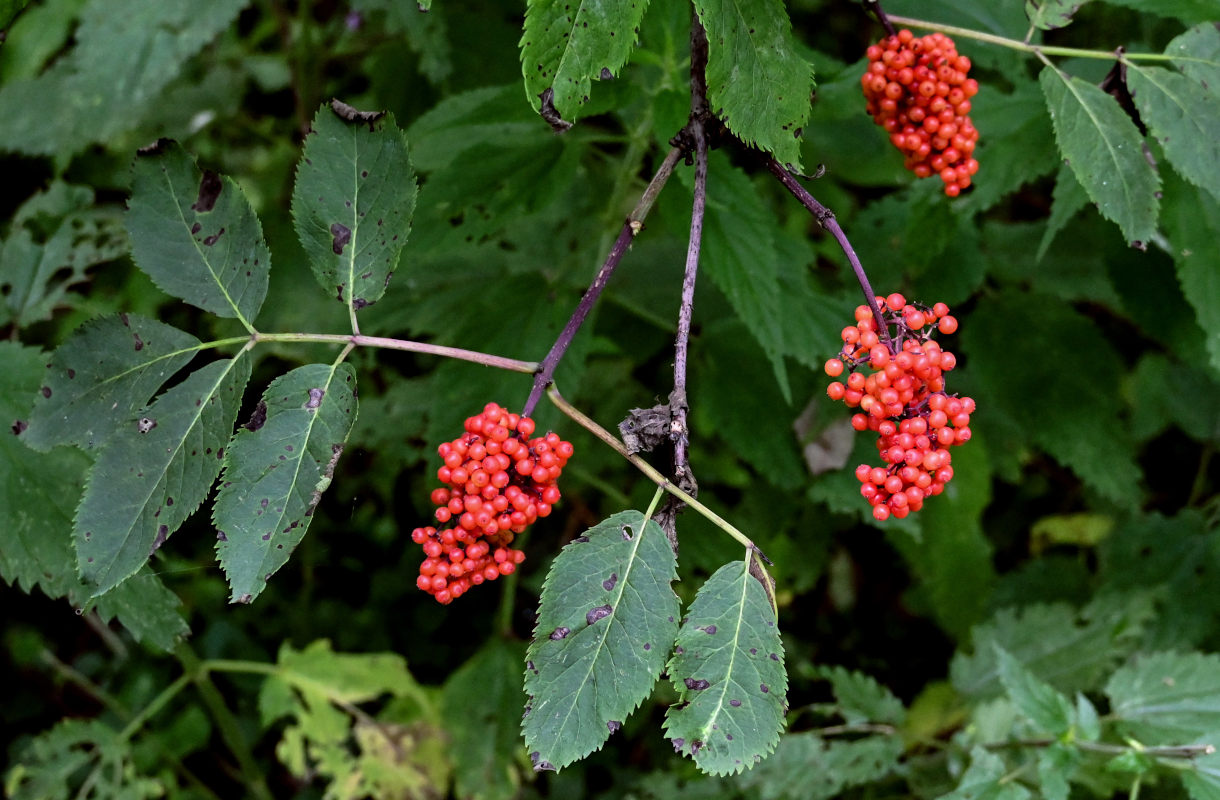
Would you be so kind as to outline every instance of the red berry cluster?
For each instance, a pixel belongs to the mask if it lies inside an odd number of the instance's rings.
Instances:
[[[848,370],[847,380],[829,383],[826,394],[832,399],[861,410],[850,420],[857,431],[871,430],[878,433],[877,447],[885,466],[859,465],[855,472],[862,485],[861,493],[872,505],[875,519],[902,518],[921,508],[926,497],[940,493],[953,475],[949,446],[962,444],[972,438],[969,422],[976,405],[971,398],[946,395],[944,375],[956,366],[956,357],[932,340],[933,330],[949,335],[957,330],[957,321],[943,302],[929,308],[909,303],[898,293],[876,298],[889,341],[883,340],[870,306],[862,305],[855,310],[856,324],[842,329],[843,347],[839,357],[826,361],[825,373],[835,379]],[[870,367],[871,375],[855,370]]]
[[[435,518],[439,524],[454,523],[449,528],[419,527],[412,532],[412,540],[422,546],[425,556],[416,585],[446,605],[475,585],[512,573],[524,559],[524,553],[509,546],[515,537],[538,518],[548,516],[561,495],[556,483],[574,448],[554,433],[530,439],[536,426],[530,418],[513,414],[490,402],[480,414],[466,419],[464,434],[437,447],[444,463],[436,475],[445,486],[432,491],[431,500],[436,505]]]
[[[891,142],[905,154],[905,167],[921,179],[937,174],[943,181],[945,194],[953,198],[970,185],[979,163],[972,156],[979,135],[968,116],[972,98],[978,91],[977,81],[966,77],[971,65],[969,58],[957,54],[953,40],[938,32],[918,39],[908,29],[867,48],[869,66],[861,80],[869,114],[890,134]]]

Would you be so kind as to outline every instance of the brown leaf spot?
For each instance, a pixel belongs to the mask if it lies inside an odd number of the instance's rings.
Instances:
[[[341,223],[336,222],[329,227],[333,237],[332,248],[334,254],[341,255],[345,246],[350,242],[352,234],[350,229]]]
[[[694,691],[707,689],[710,685],[709,681],[702,679],[686,678],[684,682],[687,688]]]
[[[562,626],[555,628],[549,635],[549,639],[557,641],[566,638],[571,632],[569,628]]]
[[[197,200],[192,204],[191,209],[197,212],[208,212],[212,211],[223,187],[223,182],[218,174],[209,170],[204,170],[201,180]]]
[[[602,606],[596,607],[589,610],[586,615],[586,621],[588,625],[592,625],[599,620],[609,616],[613,613],[613,609],[612,605],[608,604]]]
[[[225,232],[225,228],[221,227],[216,234],[210,235],[204,238],[201,242],[206,246],[213,246]]]
[[[267,407],[265,401],[260,400],[253,411],[249,420],[244,426],[248,431],[253,432],[258,430],[265,424],[267,417]]]

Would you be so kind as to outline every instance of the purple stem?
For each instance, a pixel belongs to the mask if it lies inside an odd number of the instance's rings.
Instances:
[[[530,416],[547,388],[552,382],[555,370],[635,237],[643,227],[643,223],[661,189],[669,178],[682,151],[674,147],[668,154],[634,209],[628,217],[591,285],[585,292],[575,310],[536,372],[532,388],[522,411],[522,416]]]
[[[823,229],[828,231],[836,240],[849,261],[874,317],[879,338],[893,352],[893,346],[889,331],[876,300],[876,295],[854,249],[839,225],[833,213],[819,202],[781,165],[773,157],[767,156],[767,167],[780,181],[809,211]]]
[[[865,0],[865,5],[876,17],[883,26],[889,36],[895,36],[896,32],[892,24],[881,7],[880,0]]]

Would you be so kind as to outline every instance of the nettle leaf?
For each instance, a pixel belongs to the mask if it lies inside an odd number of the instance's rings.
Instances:
[[[811,731],[782,736],[772,756],[758,766],[734,779],[735,785],[754,793],[745,796],[769,800],[780,798],[796,800],[829,800],[842,795],[844,789],[878,781],[899,767],[904,748],[901,736],[870,736],[853,740],[826,740]]]
[[[997,659],[1000,680],[1005,690],[1019,710],[1044,732],[1057,736],[1067,733],[1073,725],[1073,706],[1066,696],[1035,676],[1015,658],[998,644],[992,644]]]
[[[77,330],[53,353],[22,440],[30,446],[43,451],[59,444],[74,444],[87,450],[104,443],[122,424],[131,421],[134,414],[166,380],[190,361],[201,346],[198,339],[172,326],[133,314],[121,314],[90,321]]]
[[[194,159],[176,142],[163,139],[154,146],[141,151],[133,165],[132,191],[126,223],[132,242],[132,254],[138,266],[165,292],[218,316],[238,319],[249,329],[266,296],[271,257],[257,215],[241,189],[232,179],[198,167]]]
[[[955,791],[942,796],[939,800],[975,800],[982,798],[989,800],[1025,800],[1032,795],[1024,786],[1008,777],[1009,770],[1002,757],[976,745],[971,752],[971,764],[963,774]]]
[[[1009,653],[1037,678],[1064,692],[1095,688],[1102,676],[1137,644],[1142,627],[1150,612],[1146,602],[1135,596],[1121,605],[1119,601],[1105,602],[1097,601],[1079,612],[1067,604],[1037,604],[1000,610],[987,622],[975,627],[972,632],[973,654],[958,650],[950,663],[950,677],[953,685],[961,694],[974,698],[992,697],[1002,691],[996,645]]]
[[[647,0],[608,3],[589,0],[573,3],[562,0],[528,0],[521,44],[521,61],[526,93],[534,110],[548,112],[542,96],[549,91],[550,113],[557,112],[561,120],[550,121],[561,128],[578,117],[582,106],[588,102],[593,80],[604,80],[616,77],[636,45],[639,27],[648,5]]]
[[[530,699],[521,725],[535,768],[559,770],[595,751],[621,726],[628,715],[649,695],[663,667],[678,628],[679,602],[670,585],[676,578],[676,558],[661,527],[638,511],[624,511],[607,518],[567,545],[554,560],[543,587],[533,639],[528,649],[524,688]]]
[[[1220,199],[1220,141],[1214,133],[1220,129],[1220,92],[1210,92],[1189,77],[1166,69],[1128,64],[1127,84],[1140,115],[1174,167],[1183,177]]]
[[[1220,730],[1220,655],[1199,653],[1156,653],[1139,656],[1116,671],[1104,688],[1110,702],[1111,716],[1125,733],[1147,744],[1181,744]]]
[[[1112,97],[1098,87],[1049,66],[1042,70],[1040,80],[1052,121],[1059,149],[1080,182],[1103,216],[1118,224],[1127,240],[1137,247],[1147,243],[1155,229],[1158,206],[1159,175],[1144,156],[1142,139],[1136,126]]]
[[[829,681],[835,696],[835,707],[848,725],[870,722],[901,726],[905,718],[905,709],[901,701],[887,688],[868,675],[838,667],[817,667],[816,676]]]
[[[459,797],[478,797],[484,800],[510,800],[518,795],[522,778],[515,765],[522,747],[517,714],[521,707],[522,693],[519,669],[525,658],[525,646],[495,636],[472,657],[450,675],[442,690],[443,717],[450,736],[449,743],[452,752],[461,754],[461,768],[455,771],[455,794]]]
[[[217,555],[232,590],[231,602],[251,602],[265,588],[268,578],[284,564],[304,536],[323,492],[328,488],[357,414],[355,369],[348,363],[303,365],[270,383],[248,423],[234,436],[226,452],[222,485],[213,507],[213,520],[218,532]]]
[[[6,797],[16,800],[41,800],[74,797],[84,800],[100,800],[104,798],[120,798],[127,800],[164,797],[165,787],[161,781],[139,776],[136,770],[130,739],[100,720],[65,719],[29,741],[17,752],[15,763],[5,776]]]
[[[736,774],[756,764],[773,751],[783,728],[786,709],[787,675],[783,661],[783,649],[774,612],[762,583],[750,573],[748,559],[727,564],[715,572],[698,591],[679,630],[673,655],[665,669],[679,696],[679,703],[668,708],[664,728],[676,751],[690,755],[703,772],[716,775]]]
[[[800,169],[800,137],[811,108],[811,96],[814,86],[813,67],[798,54],[785,5],[779,0],[695,0],[695,9],[706,31],[708,42],[708,62],[706,70],[709,103],[714,113],[744,142],[774,155],[779,162]]]
[[[1220,296],[1220,250],[1216,249],[1213,231],[1220,229],[1220,200],[1171,176],[1166,182],[1164,226],[1173,246],[1172,253],[1183,295],[1194,309],[1199,331],[1213,368],[1220,372],[1220,306],[1211,299]]]
[[[381,112],[360,112],[337,101],[320,108],[313,120],[296,173],[292,209],[295,229],[321,286],[355,311],[380,299],[396,267],[410,230],[417,192],[417,185],[403,132],[396,125],[392,114]]]
[[[136,419],[129,419],[107,443],[94,465],[76,515],[74,538],[81,576],[93,586],[96,597],[133,575],[203,501],[219,473],[225,444],[230,437],[250,371],[249,358],[241,356],[218,361],[201,368],[163,394]]]
[[[1213,93],[1220,93],[1220,31],[1213,22],[1203,22],[1191,28],[1171,41],[1164,52],[1173,58],[1174,64],[1186,74]]]
[[[1031,23],[1036,27],[1043,30],[1052,30],[1068,26],[1075,14],[1088,0],[1025,0],[1025,12]]]

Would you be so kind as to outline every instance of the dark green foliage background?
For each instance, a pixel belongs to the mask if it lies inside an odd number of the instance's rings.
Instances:
[[[1173,672],[1217,708],[1220,555],[1220,208],[1215,175],[1177,174],[1183,160],[1148,138],[1160,174],[1159,213],[1120,227],[1103,217],[1063,163],[1032,55],[958,38],[983,87],[974,103],[981,167],[973,191],[948,202],[934,181],[915,183],[864,110],[858,87],[864,48],[882,33],[857,2],[801,0],[788,4],[799,58],[814,65],[818,89],[794,162],[826,173],[806,185],[835,212],[879,290],[952,305],[962,332],[943,341],[960,359],[949,387],[978,399],[973,440],[954,454],[955,481],[911,519],[874,525],[850,469],[874,455],[872,441],[842,436],[847,414],[826,399],[820,368],[860,295],[838,248],[743,146],[726,146],[710,160],[708,223],[690,354],[691,460],[703,500],[751,536],[772,559],[789,684],[788,731],[774,756],[741,778],[706,778],[662,738],[665,707],[678,699],[665,680],[598,753],[555,774],[534,775],[518,735],[524,653],[547,566],[564,543],[617,511],[646,508],[653,488],[634,468],[543,402],[535,417],[576,444],[556,513],[528,534],[520,580],[482,587],[444,608],[414,588],[420,554],[408,533],[428,518],[438,444],[490,400],[518,408],[531,388],[528,376],[403,352],[359,350],[348,359],[359,376],[360,413],[338,471],[298,549],[251,606],[231,605],[207,512],[196,513],[137,576],[87,614],[66,536],[91,456],[66,447],[39,454],[8,438],[0,449],[0,608],[4,608],[0,740],[9,763],[39,764],[30,741],[66,717],[86,719],[56,730],[58,751],[106,738],[198,658],[293,663],[331,677],[334,654],[398,654],[345,663],[356,702],[400,733],[406,797],[724,797],[939,796],[974,782],[1009,797],[1062,796],[1057,777],[1072,777],[1074,796],[1130,790],[1133,775],[1146,775],[1143,796],[1218,796],[1217,767],[1203,763],[1182,783],[1142,762],[982,749],[1002,738],[1065,733],[1036,727],[1043,701],[1087,739],[1089,709],[1140,707],[1144,663]],[[347,309],[316,286],[288,214],[303,134],[319,105],[334,96],[360,109],[388,109],[404,129],[420,185],[409,242],[385,295],[360,315],[362,333],[434,342],[532,361],[544,357],[687,113],[689,3],[652,0],[630,59],[612,51],[614,80],[593,81],[574,128],[558,136],[535,113],[519,78],[523,7],[441,0],[425,15],[401,0],[160,3],[47,0],[0,3],[0,313],[0,401],[5,429],[28,417],[49,353],[86,321],[121,311],[159,319],[205,340],[243,334],[240,326],[169,298],[132,264],[121,221],[135,149],[171,136],[204,167],[234,179],[251,200],[275,259],[259,331],[345,333]],[[278,797],[321,797],[328,783],[293,776],[289,740],[360,725],[293,683],[214,674],[230,716],[217,715],[208,691],[182,693],[113,759],[170,797],[240,796],[252,766]],[[667,396],[692,189],[691,168],[680,166],[555,378],[567,398],[606,428]],[[1083,4],[1069,27],[1039,35],[1055,45],[1158,53],[1210,13],[1202,1],[1097,2]],[[1022,1],[902,0],[887,10],[1021,40],[1030,26]],[[685,608],[704,579],[742,552],[729,538],[689,510],[680,519],[679,593]],[[333,346],[276,342],[258,346],[240,423],[270,381],[296,367],[333,360]],[[1186,708],[1187,721],[1127,721],[1114,730],[1162,745],[1217,740],[1218,714]],[[1111,66],[1104,60],[1060,58],[1057,67],[1095,86]],[[235,765],[227,718],[251,747],[252,763]],[[875,725],[827,744],[818,729],[837,723]],[[1129,248],[1124,230],[1140,230],[1148,249]],[[1189,166],[1216,167],[1215,144]],[[1044,18],[1075,5],[1047,0]],[[147,62],[130,54],[148,41]]]

